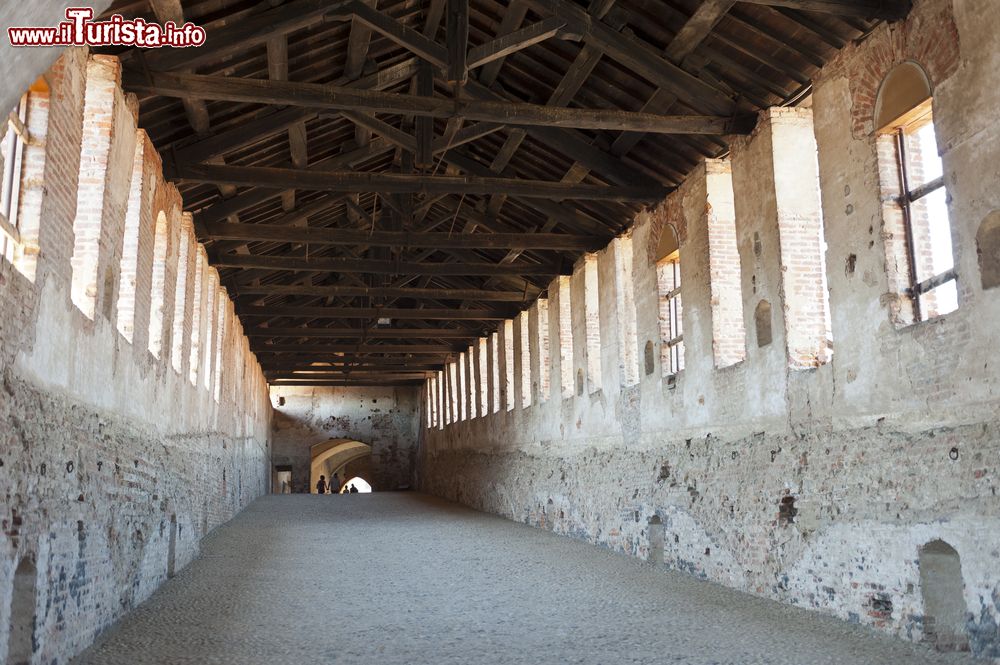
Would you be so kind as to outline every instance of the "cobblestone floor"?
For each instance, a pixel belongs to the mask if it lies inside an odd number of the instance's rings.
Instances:
[[[334,663],[369,664],[588,663],[608,665],[623,663],[748,664],[765,663],[861,665],[977,662],[958,654],[944,655],[815,613],[757,598],[642,563],[589,545],[413,493],[345,496],[280,495],[264,497],[204,540],[202,555],[75,661],[75,665],[211,664],[268,665]]]

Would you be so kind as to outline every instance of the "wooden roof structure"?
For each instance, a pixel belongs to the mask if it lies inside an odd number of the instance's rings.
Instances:
[[[271,384],[386,385],[417,382],[532,302],[584,252],[599,249],[628,226],[637,210],[668,195],[702,159],[726,153],[726,135],[750,132],[758,109],[795,104],[809,96],[811,76],[843,46],[867,33],[880,21],[905,17],[908,0],[183,0],[117,0],[106,13],[205,26],[208,40],[198,49],[104,49],[123,57],[125,88],[140,97],[140,117],[196,225]]]

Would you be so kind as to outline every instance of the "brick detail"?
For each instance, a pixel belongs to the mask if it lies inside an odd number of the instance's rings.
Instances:
[[[27,108],[25,124],[32,141],[22,147],[21,168],[17,218],[17,226],[21,241],[13,246],[13,264],[21,273],[31,281],[35,280],[38,255],[40,251],[40,231],[42,208],[45,191],[45,176],[50,96],[48,92],[38,92],[32,91],[27,94]]]
[[[558,276],[557,281],[558,341],[560,376],[561,395],[564,399],[574,396],[574,375],[573,352],[571,283],[570,276]]]
[[[515,341],[517,347],[516,372],[519,379],[519,384],[520,405],[522,409],[530,407],[532,403],[532,384],[531,339],[529,321],[529,312],[523,311],[515,319],[516,324]]]
[[[950,2],[924,2],[916,2],[906,21],[881,24],[865,41],[848,43],[821,71],[817,80],[844,77],[848,80],[851,97],[852,130],[854,138],[859,139],[872,135],[878,128],[874,127],[876,106],[880,86],[890,71],[899,64],[909,60],[920,64],[928,75],[933,89],[953,74],[960,63],[960,41]]]
[[[476,377],[478,389],[477,391],[479,403],[479,407],[478,416],[483,417],[489,414],[489,393],[488,386],[489,378],[488,355],[488,341],[486,337],[478,339],[476,350],[477,372]]]
[[[534,306],[534,318],[536,322],[536,342],[535,346],[537,362],[536,374],[537,380],[536,394],[540,403],[546,402],[550,398],[551,384],[550,378],[551,372],[550,338],[549,301],[539,297]]]
[[[171,323],[171,362],[174,369],[179,374],[182,370],[188,295],[189,291],[188,282],[192,271],[189,267],[193,260],[193,244],[190,235],[191,230],[186,220],[181,227],[178,243],[176,278],[174,290],[174,302],[173,315]]]
[[[735,226],[735,213],[731,166],[728,160],[705,160],[707,200],[705,208],[708,235],[714,366],[722,368],[744,360],[746,343],[741,280],[741,268]]]
[[[500,375],[500,345],[498,332],[495,332],[490,335],[489,341],[491,388],[490,392],[491,400],[491,413],[498,413],[501,408],[501,395],[500,388],[501,384]]]
[[[94,319],[99,288],[102,236],[102,226],[115,120],[115,101],[120,82],[120,64],[117,58],[106,56],[91,56],[88,62],[84,108],[82,146],[76,213],[73,230],[75,240],[72,261],[72,300],[87,318]]]
[[[503,322],[502,335],[503,353],[501,358],[502,366],[501,398],[507,411],[512,411],[515,406],[514,371],[514,320],[508,319]]]
[[[586,363],[590,394],[602,388],[601,350],[601,336],[598,273],[598,258],[596,254],[588,254],[584,256],[582,276],[583,276]]]
[[[633,249],[631,236],[627,235],[613,239],[611,246],[614,256],[615,304],[617,331],[617,342],[620,377],[622,386],[632,386],[639,382],[637,327],[633,274]]]

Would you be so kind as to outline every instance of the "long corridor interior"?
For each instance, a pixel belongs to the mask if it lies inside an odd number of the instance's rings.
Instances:
[[[373,663],[826,664],[1000,663],[1000,305],[1000,0],[0,0],[0,665]]]

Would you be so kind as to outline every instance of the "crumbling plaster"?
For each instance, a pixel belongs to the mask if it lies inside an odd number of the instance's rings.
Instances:
[[[1000,5],[984,0],[954,0],[954,19],[961,52],[924,40],[898,40],[899,31],[928,25],[951,13],[951,0],[917,0],[907,24],[883,24],[865,42],[848,48],[817,77],[812,104],[817,145],[834,350],[831,361],[811,369],[788,369],[776,202],[773,198],[770,121],[764,117],[755,135],[733,145],[732,163],[747,349],[745,360],[719,370],[712,367],[711,293],[708,276],[704,169],[698,170],[661,207],[638,217],[632,232],[639,350],[650,339],[659,344],[654,270],[648,252],[666,222],[680,229],[686,368],[675,380],[661,378],[659,365],[634,388],[623,388],[617,360],[610,249],[600,255],[603,389],[424,431],[418,467],[421,488],[485,510],[644,558],[648,549],[647,521],[656,514],[664,521],[666,564],[717,582],[830,613],[917,641],[924,636],[917,548],[936,537],[949,542],[961,556],[970,647],[976,655],[1000,658],[1000,501],[997,373],[990,351],[1000,343],[1000,292],[981,290],[974,235],[983,217],[1000,205],[996,187],[999,140],[994,117],[997,106]],[[857,129],[850,75],[874,58],[917,57],[916,43],[929,44],[926,58],[957,59],[928,66],[949,76],[935,82],[935,118],[946,174],[960,292],[959,311],[924,323],[900,328],[891,321],[874,135]],[[579,265],[573,277],[574,372],[586,366]],[[772,304],[773,342],[759,349],[754,336],[754,308],[762,296]],[[553,378],[564,360],[553,354]],[[554,332],[559,329],[554,307],[549,309]]]

